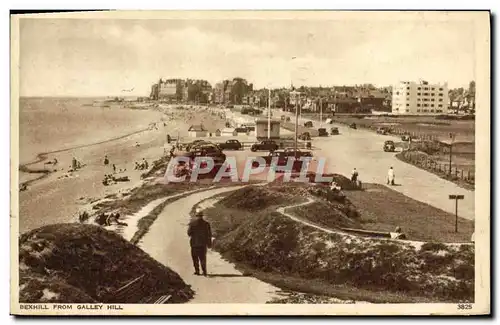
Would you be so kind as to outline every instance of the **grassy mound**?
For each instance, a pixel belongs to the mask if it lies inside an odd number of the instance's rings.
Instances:
[[[20,301],[28,303],[43,302],[58,302],[73,303],[90,302],[113,303],[142,303],[157,299],[163,295],[171,295],[169,303],[178,303],[185,302],[193,296],[193,292],[176,273],[156,261],[137,247],[129,243],[119,235],[97,226],[73,224],[55,224],[36,229],[22,235],[19,240],[20,286]],[[143,276],[130,291],[126,292],[119,289],[141,276]]]
[[[317,202],[292,209],[286,211],[293,214],[308,215],[307,219],[333,229],[346,226],[350,227],[359,225],[358,216],[350,202],[328,198],[327,189],[321,190],[321,186],[293,183],[279,185],[273,184],[267,186],[251,187],[234,192],[205,212],[212,225],[215,236],[214,248],[231,261],[245,265],[257,270],[305,279],[318,279],[330,285],[347,285],[364,290],[368,289],[379,295],[386,291],[388,296],[396,293],[404,297],[423,297],[424,301],[445,302],[474,301],[474,247],[467,245],[449,245],[433,243],[425,244],[420,247],[406,242],[374,239],[349,235],[341,233],[333,234],[320,231],[293,220],[277,212],[276,207],[299,203],[307,197],[311,197]],[[273,199],[255,200],[261,195],[267,195]]]
[[[303,278],[320,278],[332,284],[350,284],[356,287],[368,287],[378,290],[384,290],[411,295],[422,295],[440,301],[472,301],[474,296],[474,250],[472,246],[463,245],[459,247],[429,244],[417,249],[410,245],[399,242],[381,241],[358,237],[321,232],[296,222],[278,213],[258,214],[232,231],[215,241],[215,248],[230,260],[241,262],[263,271],[297,275]]]

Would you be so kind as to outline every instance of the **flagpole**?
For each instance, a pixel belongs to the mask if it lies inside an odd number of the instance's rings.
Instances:
[[[320,96],[320,127],[324,126],[323,125],[322,112],[322,99]]]
[[[271,97],[271,91],[269,87],[268,94],[268,139],[270,139],[271,135],[271,107],[270,103]]]

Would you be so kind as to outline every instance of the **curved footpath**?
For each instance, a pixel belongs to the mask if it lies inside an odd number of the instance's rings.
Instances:
[[[152,257],[161,263],[168,266],[180,275],[183,280],[190,285],[195,292],[195,296],[190,303],[265,303],[275,298],[281,297],[277,293],[279,289],[255,278],[244,276],[237,270],[233,264],[225,261],[219,253],[209,249],[207,256],[207,266],[209,277],[197,276],[193,274],[194,270],[192,264],[187,228],[190,218],[189,214],[192,208],[201,201],[222,193],[235,190],[241,187],[231,187],[210,190],[193,194],[187,197],[180,199],[165,207],[139,245],[145,251]]]

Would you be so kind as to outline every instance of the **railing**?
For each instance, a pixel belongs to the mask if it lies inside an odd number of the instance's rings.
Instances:
[[[414,151],[403,151],[399,156],[400,159],[407,162],[426,170],[428,170],[444,178],[449,180],[454,181],[460,180],[472,185],[475,184],[475,171],[470,169],[460,169],[456,166],[452,164],[450,169],[450,164],[446,163],[438,162],[430,158],[424,154]]]

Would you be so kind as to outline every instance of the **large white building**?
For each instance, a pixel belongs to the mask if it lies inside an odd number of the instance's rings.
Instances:
[[[421,114],[425,115],[434,114],[448,114],[448,88],[447,83],[441,84],[430,84],[425,81],[415,82],[403,81],[393,87],[392,104],[392,114]]]

